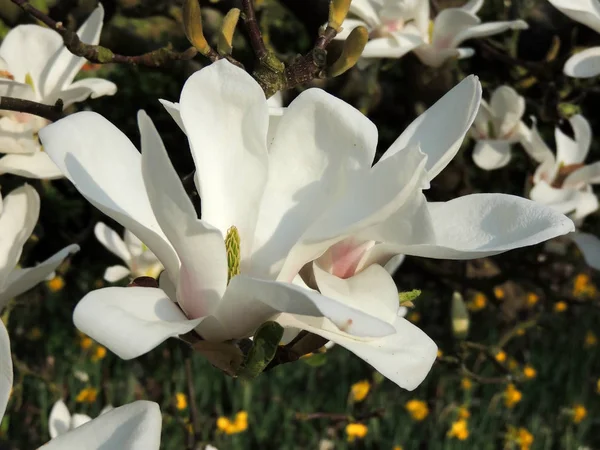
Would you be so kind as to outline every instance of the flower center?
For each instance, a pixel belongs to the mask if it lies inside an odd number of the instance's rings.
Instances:
[[[227,231],[225,239],[225,244],[227,256],[228,268],[228,283],[236,275],[240,274],[240,245],[241,247],[240,237],[237,229],[235,226],[231,226]]]

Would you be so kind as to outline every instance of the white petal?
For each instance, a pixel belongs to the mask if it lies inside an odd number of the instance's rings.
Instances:
[[[402,264],[403,263],[405,259],[405,255],[401,254],[393,256],[386,264],[385,262],[384,269],[391,275],[393,275]],[[405,316],[405,312],[402,316],[403,317]]]
[[[35,92],[29,84],[19,82],[7,79],[0,78],[0,96],[12,97],[17,98],[34,101],[38,100]]]
[[[430,204],[430,211],[435,228],[437,243],[433,245],[427,244],[398,247],[398,253],[435,258],[450,259],[469,259],[498,254],[508,250],[533,245],[564,234],[574,230],[573,222],[565,216],[535,202],[515,196],[503,194],[471,194],[443,203]]]
[[[600,4],[595,0],[549,0],[550,3],[570,18],[587,26],[600,33]]]
[[[399,58],[403,56],[424,43],[421,37],[410,33],[395,33],[394,36],[378,38],[370,40],[366,45],[361,55],[364,58]]]
[[[232,278],[223,299],[219,304],[214,315],[221,324],[224,335],[206,335],[200,331],[204,338],[210,340],[221,340],[248,336],[262,323],[273,318],[280,312],[320,318],[327,317],[336,327],[356,336],[384,336],[393,332],[393,328],[387,323],[371,315],[340,302],[322,295],[315,291],[287,283],[268,281],[239,275]],[[202,330],[202,324],[198,329]]]
[[[157,222],[151,207],[143,180],[141,168],[141,155],[125,135],[113,125],[101,116],[92,112],[80,112],[67,117],[42,129],[39,134],[45,150],[62,172],[75,186],[84,197],[100,210],[137,235],[157,256],[168,271],[176,278],[179,268],[179,262],[176,254]]]
[[[376,8],[376,2],[372,0],[353,0],[350,4],[349,12],[357,16],[365,21],[371,28],[375,28],[380,22],[379,15]]]
[[[548,206],[561,213],[565,214],[574,211],[579,202],[581,193],[580,191],[572,188],[556,188],[544,181],[540,181],[533,186],[529,194],[529,196],[532,200]]]
[[[570,216],[573,221],[578,225],[582,222],[584,218],[598,210],[600,205],[597,197],[594,193],[590,186],[589,191],[585,192],[581,192],[580,198],[574,213]]]
[[[189,140],[196,168],[196,182],[202,201],[202,219],[214,226],[224,235],[232,225],[238,228],[242,244],[241,251],[243,261],[249,254],[260,202],[267,176],[267,150],[266,141],[269,122],[267,101],[259,85],[248,73],[225,60],[221,60],[197,72],[188,79],[183,89],[180,101],[181,115]]]
[[[47,103],[53,103],[60,98],[63,102],[65,108],[75,103],[83,101],[89,98],[93,99],[104,96],[111,96],[115,94],[117,90],[117,87],[114,83],[107,80],[96,78],[84,78],[86,79],[79,80],[69,85],[64,89],[56,91],[51,95],[47,96]]]
[[[12,29],[5,37],[0,48],[0,55],[6,62],[16,81],[23,83],[29,73],[38,97],[41,98],[43,90],[43,81],[47,75],[43,72],[47,70],[51,57],[63,46],[63,41],[59,34],[48,28],[36,25],[21,25]]]
[[[48,62],[43,75],[42,86],[40,87],[43,97],[49,98],[58,92],[68,88],[79,71],[86,61],[85,58],[76,56],[65,47],[61,45]],[[77,35],[83,43],[94,45],[98,44],[103,23],[104,13],[104,9],[100,3],[97,7],[77,31]]]
[[[473,153],[473,160],[478,167],[485,170],[495,170],[506,166],[511,161],[511,145],[508,141],[494,140],[481,140],[476,143]]]
[[[107,282],[114,283],[119,281],[126,277],[131,273],[129,268],[121,265],[114,265],[116,266],[111,266],[106,269],[104,273],[103,277]]]
[[[39,196],[33,187],[25,185],[10,192],[3,200],[3,209],[0,218],[0,290],[5,289],[9,275],[16,266],[20,257],[23,246],[31,234],[37,222],[40,208],[40,200]]]
[[[34,130],[29,123],[23,123],[13,119],[12,117],[2,117],[0,120],[0,153],[19,154],[30,154],[38,150],[39,146],[37,140],[34,136]]]
[[[565,179],[563,183],[563,187],[574,187],[580,185],[578,184],[587,183],[596,184],[600,183],[600,161],[599,161],[592,164],[586,165],[574,171],[569,175]]]
[[[464,5],[460,8],[472,14],[476,14],[481,8],[483,6],[484,0],[470,0]]]
[[[555,136],[557,151],[557,161],[565,165],[578,164],[583,163],[588,154],[592,138],[592,131],[589,123],[582,115],[574,115],[569,121],[574,133],[574,140],[566,135],[557,127],[555,129]]]
[[[464,29],[454,36],[450,45],[452,47],[457,47],[466,40],[480,38],[490,36],[501,33],[508,30],[524,30],[528,28],[527,22],[520,20],[516,20],[512,21],[502,21],[485,23],[468,27]]]
[[[21,269],[15,269],[11,274],[4,287],[0,291],[0,309],[9,300],[29,290],[39,283],[47,279],[48,275],[55,271],[65,259],[71,254],[76,253],[79,249],[79,245],[73,244],[64,248],[46,260],[35,266],[30,268]]]
[[[34,179],[55,179],[62,178],[63,175],[61,171],[45,152],[41,151],[35,151],[34,153],[28,154],[10,154],[6,155],[0,159],[0,174],[7,173]]]
[[[525,99],[521,96],[511,87],[506,85],[498,87],[493,93],[490,102],[490,106],[496,119],[494,123],[498,139],[508,139],[519,123],[525,111]]]
[[[69,431],[71,424],[71,415],[66,405],[62,400],[58,400],[53,406],[50,412],[48,420],[48,425],[50,437],[54,438]]]
[[[581,252],[587,264],[591,267],[597,270],[600,270],[600,239],[596,236],[588,233],[576,232],[567,235],[577,246]]]
[[[531,129],[524,126],[521,127],[520,132],[520,142],[523,147],[530,157],[539,163],[546,163],[547,168],[550,165],[554,166],[555,158],[553,153],[544,141],[538,131],[535,119]]]
[[[288,315],[283,315],[279,320],[284,326],[298,327],[319,335],[344,347],[352,352],[374,367],[380,373],[395,383],[408,390],[413,390],[424,380],[437,356],[437,346],[426,334],[414,325],[398,315],[394,323],[395,333],[388,336],[370,340],[357,340],[346,334],[332,332],[328,330],[310,325],[300,318],[295,318]]]
[[[40,448],[40,450],[106,450],[110,449],[129,450],[159,450],[160,444],[161,426],[162,416],[157,403],[141,400],[116,408],[73,430],[52,440]]]
[[[338,33],[335,37],[336,40],[345,40],[349,35],[352,30],[360,26],[367,27],[368,29],[368,25],[362,20],[352,19],[345,19],[342,24],[342,31]]]
[[[370,170],[375,153],[377,138],[377,130],[374,124],[361,113],[346,103],[318,89],[309,89],[300,94],[289,106],[280,121],[269,154],[269,177],[261,204],[252,259],[252,270],[276,275],[285,257],[305,232],[353,183],[358,175]]]
[[[174,103],[163,99],[159,99],[159,101],[172,118],[183,132],[185,133],[185,128],[181,116],[179,103]]]
[[[90,416],[83,414],[74,414],[71,418],[71,429],[74,429],[79,427],[91,421],[92,420]]]
[[[134,287],[109,287],[90,292],[78,303],[74,311],[73,318],[76,327],[124,359],[133,359],[151,350],[167,339],[188,332],[200,323],[201,319],[188,320],[177,305],[169,299],[163,291],[156,288]]]
[[[431,44],[425,44],[415,49],[414,52],[421,62],[426,65],[435,68],[440,68],[448,59],[459,59],[471,57],[475,52],[470,49],[442,48],[441,49]]]
[[[600,75],[600,47],[592,47],[577,53],[570,57],[565,64],[564,69],[564,73],[569,76],[576,78],[591,78]]]
[[[102,222],[98,222],[94,228],[94,234],[97,239],[106,249],[127,263],[132,257],[132,256],[123,240],[116,231],[106,225]]]
[[[477,113],[481,99],[481,86],[477,77],[469,76],[445,95],[424,113],[412,122],[381,158],[385,159],[408,147],[418,144],[423,152],[428,155],[426,168],[429,173],[429,180],[433,179],[452,159],[458,151]]]
[[[158,222],[176,251],[181,262],[177,289],[178,301],[189,317],[196,318],[209,315],[224,293],[227,285],[228,266],[224,238],[221,232],[206,222],[198,219],[194,207],[172,165],[159,135],[149,117],[142,110],[138,115],[142,146],[142,171],[150,202]]]
[[[4,416],[10,395],[13,382],[13,368],[9,336],[4,324],[2,320],[0,320],[0,419]]]
[[[457,36],[467,29],[478,25],[482,22],[478,17],[460,8],[446,8],[439,12],[433,23],[433,30],[431,36],[431,44],[438,49],[445,49],[459,47],[454,42]]]

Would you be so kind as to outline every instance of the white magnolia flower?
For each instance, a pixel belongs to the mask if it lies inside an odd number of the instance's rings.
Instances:
[[[587,26],[600,34],[600,2],[597,0],[549,0],[550,3],[568,17]],[[575,54],[568,59],[564,67],[564,73],[569,76],[577,78],[588,78],[600,75],[600,47],[592,47]]]
[[[49,28],[36,25],[20,25],[10,31],[0,45],[0,96],[9,96],[47,104],[54,104],[58,98],[63,100],[65,107],[90,97],[95,98],[106,95],[113,95],[116,91],[115,83],[94,77],[72,82],[86,60],[70,53],[66,48],[60,35]],[[44,119],[33,115],[9,111],[0,111],[0,153],[7,153],[0,160],[0,174],[9,173],[31,178],[49,179],[60,178],[62,174],[43,151],[37,138],[37,132],[49,122]],[[103,23],[104,11],[100,4],[76,33],[84,43],[98,44]]]
[[[351,350],[399,385],[413,390],[428,372],[436,356],[436,346],[423,332],[399,315],[398,293],[393,281],[382,265],[398,254],[460,259],[495,254],[517,247],[534,244],[574,229],[570,219],[522,198],[500,194],[467,196],[447,203],[427,204],[421,192],[455,155],[478,109],[481,94],[478,80],[471,76],[408,127],[377,164],[372,167],[377,141],[377,128],[355,108],[317,88],[304,91],[272,121],[262,89],[249,74],[223,60],[193,74],[184,87],[179,104],[165,103],[188,137],[196,167],[196,185],[202,198],[202,221],[198,218],[150,119],[142,112],[138,116],[142,146],[141,156],[126,136],[97,113],[80,112],[45,128],[40,134],[47,153],[88,200],[143,240],[165,266],[160,288],[112,287],[89,292],[74,310],[75,326],[126,360],[145,353],[167,339],[194,330],[210,343],[248,337],[266,320],[276,320],[284,326],[308,330]],[[368,261],[344,279],[312,263],[331,247],[346,238],[375,242],[368,250]],[[240,235],[239,274],[230,273],[224,240],[234,225]],[[306,287],[297,273],[309,263],[321,293]]]
[[[470,0],[463,7],[443,9],[431,22],[429,0],[353,0],[349,9],[358,19],[346,19],[342,25],[343,30],[337,38],[345,39],[352,29],[362,25],[370,31],[370,39],[362,54],[362,58],[399,58],[412,50],[424,64],[434,67],[439,67],[450,58],[467,58],[474,54],[474,49],[459,47],[466,40],[494,35],[510,29],[527,29],[527,23],[521,20],[493,22],[482,24],[476,14],[482,7],[484,0]]]
[[[471,133],[476,142],[473,154],[473,160],[481,169],[490,170],[501,168],[507,165],[511,158],[511,145],[520,141],[526,127],[521,120],[525,110],[525,100],[511,86],[500,86],[493,92],[489,104],[482,100],[480,108],[474,121]]]
[[[146,276],[157,278],[163,268],[157,257],[132,233],[128,230],[125,230],[123,239],[112,229],[101,222],[95,225],[94,232],[96,237],[101,244],[108,250],[124,261],[127,266],[119,265],[112,266],[107,268],[104,274],[104,279],[109,282],[116,282],[130,275],[134,278]]]
[[[528,196],[533,200],[548,206],[571,217],[577,226],[581,225],[586,216],[598,210],[599,206],[598,197],[594,194],[591,184],[600,184],[600,161],[586,165],[584,162],[589,151],[592,139],[592,131],[588,121],[582,115],[575,115],[569,120],[574,133],[574,140],[567,136],[557,126],[555,129],[556,157],[545,143],[534,125],[532,129],[527,131],[526,138],[523,143],[529,154],[540,163],[533,176],[533,186]],[[577,232],[566,235],[577,244],[588,265],[600,270],[600,240],[595,236],[587,233]]]
[[[87,415],[83,414],[75,414],[71,415],[66,405],[62,400],[58,400],[53,406],[50,412],[48,420],[48,425],[50,437],[54,438],[89,422],[93,419]],[[102,415],[114,409],[112,406],[108,405],[102,409],[99,415]]]
[[[23,268],[17,267],[23,246],[30,236],[38,220],[40,207],[40,200],[36,190],[27,184],[10,192],[3,200],[0,196],[0,312],[11,299],[27,291],[47,278],[62,262],[68,255],[78,251],[79,247],[74,244],[66,247],[36,266],[29,268]]]

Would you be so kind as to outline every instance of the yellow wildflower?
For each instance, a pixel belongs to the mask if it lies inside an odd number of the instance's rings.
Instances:
[[[248,414],[247,412],[242,410],[236,414],[234,424],[238,433],[246,430],[248,427]]]
[[[47,285],[50,291],[55,293],[63,289],[65,284],[65,283],[64,279],[60,276],[56,276],[51,279],[51,280],[47,281]]]
[[[504,393],[504,403],[507,408],[513,408],[516,404],[520,402],[522,398],[522,392],[516,389],[515,385],[511,383],[507,387]]]
[[[451,429],[447,432],[447,436],[456,438],[463,441],[467,439],[469,435],[467,419],[460,419],[452,424]]]
[[[350,394],[353,402],[360,402],[364,400],[368,394],[370,390],[370,382],[367,380],[362,380],[352,385]]]
[[[467,419],[470,417],[470,413],[467,407],[461,407],[459,408],[458,409],[458,415],[459,419]]]
[[[577,424],[581,423],[585,418],[587,415],[587,411],[586,409],[583,405],[579,404],[575,404],[572,410],[573,418],[573,422]]]
[[[107,352],[106,348],[100,345],[98,345],[95,350],[93,356],[92,354],[91,360],[94,362],[101,360],[105,357]]]
[[[591,281],[589,275],[582,273],[576,276],[574,283],[573,292],[572,292],[575,297],[592,297],[596,295],[597,291],[596,287]]]
[[[497,362],[498,361],[499,363],[503,363],[506,361],[507,357],[506,353],[502,350],[499,350],[494,356]]]
[[[461,388],[466,391],[471,390],[472,388],[472,382],[468,377],[467,379],[466,377],[461,379]]]
[[[219,431],[223,432],[229,435],[239,433],[245,431],[248,427],[248,413],[245,411],[241,411],[236,414],[234,421],[232,421],[226,417],[219,417],[216,424]]]
[[[568,307],[567,303],[563,301],[559,301],[554,304],[554,311],[558,313],[561,313],[567,310],[568,308]]]
[[[76,397],[76,402],[81,403],[91,403],[95,402],[97,398],[98,391],[96,388],[88,387],[90,388],[85,388],[80,391]]]
[[[528,379],[532,379],[536,377],[537,373],[537,371],[532,366],[528,365],[526,365],[523,369],[523,375]]]
[[[598,340],[595,334],[594,334],[591,330],[586,333],[584,344],[586,348],[597,346]]]
[[[418,323],[420,321],[421,317],[420,313],[416,311],[414,311],[409,314],[408,313],[407,319],[412,322],[414,323]]]
[[[402,446],[398,445],[397,445],[393,447],[393,450],[403,450]]]
[[[485,308],[487,304],[487,297],[482,293],[478,292],[471,301],[468,305],[468,309],[472,311],[479,311]]]
[[[86,336],[85,336],[81,338],[80,343],[80,347],[84,350],[86,350],[90,348],[93,344],[93,340],[90,338]]]
[[[539,297],[536,293],[530,292],[527,295],[527,304],[529,307],[533,307],[534,306],[538,303],[539,299]]]
[[[427,416],[429,414],[429,410],[427,404],[423,401],[414,399],[409,401],[405,404],[406,411],[407,410],[411,416],[413,420],[420,421],[424,420]]]
[[[356,439],[361,439],[365,437],[368,431],[368,429],[366,425],[359,423],[350,423],[346,426],[345,430],[347,437],[348,442],[352,442]]]
[[[187,400],[187,398],[185,394],[181,392],[177,392],[175,395],[175,402],[177,410],[182,410],[186,409],[188,405]]]
[[[442,358],[443,356],[443,351],[440,349],[438,349],[437,352],[437,358]]]
[[[529,450],[534,441],[534,438],[532,434],[526,429],[522,427],[518,429],[517,434],[517,441],[521,448],[521,450]]]
[[[219,431],[229,434],[228,432],[231,428],[233,424],[232,424],[228,418],[222,416],[217,419],[217,420],[216,424]]]
[[[504,289],[498,286],[499,287],[495,287],[493,291],[496,298],[500,300],[504,299],[506,294]]]

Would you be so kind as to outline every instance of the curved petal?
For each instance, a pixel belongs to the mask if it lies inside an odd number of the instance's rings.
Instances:
[[[65,46],[61,45],[48,62],[43,71],[40,90],[44,98],[53,96],[70,86],[74,78],[86,61],[84,57],[79,57],[70,52]],[[94,45],[98,44],[103,24],[104,11],[101,3],[96,8],[77,31],[78,38],[84,43]]]
[[[431,34],[431,43],[435,48],[440,49],[456,48],[458,45],[453,43],[456,39],[463,31],[480,24],[481,20],[476,16],[460,8],[446,8],[439,12],[433,23],[433,30]]]
[[[592,47],[577,53],[570,57],[566,62],[563,70],[566,75],[576,78],[591,78],[600,75],[600,47]]]
[[[157,403],[141,400],[114,409],[79,427],[65,434],[61,435],[42,446],[39,450],[59,450],[74,449],[97,450],[113,449],[126,450],[159,450],[162,420],[162,416]]]
[[[181,264],[177,286],[178,301],[190,318],[206,317],[223,296],[227,285],[228,269],[227,255],[223,236],[220,231],[204,221],[198,219],[194,207],[170,161],[160,136],[149,117],[142,110],[138,115],[142,147],[142,172],[151,206],[159,224],[178,254]]]
[[[77,328],[124,359],[132,359],[150,351],[168,338],[187,333],[199,324],[202,319],[188,320],[180,309],[161,289],[140,287],[109,287],[90,292],[76,306],[73,316],[74,323]]]
[[[110,283],[114,283],[119,281],[128,276],[131,272],[129,268],[121,265],[114,265],[116,266],[111,266],[106,269],[104,273],[103,277],[106,281]]]
[[[574,171],[569,175],[565,179],[563,183],[563,187],[576,187],[581,184],[585,183],[596,184],[600,183],[600,161],[584,166]]]
[[[36,101],[37,99],[36,93],[32,87],[28,84],[7,79],[0,78],[0,96],[13,97],[32,101]]]
[[[45,152],[41,151],[35,151],[34,153],[26,154],[10,154],[6,155],[0,159],[0,174],[7,173],[34,179],[46,179],[50,180],[64,177],[61,171]]]
[[[481,8],[483,6],[484,0],[470,0],[464,5],[460,8],[472,14],[476,14]]]
[[[271,320],[280,312],[320,318],[326,317],[338,328],[357,336],[384,336],[394,331],[392,326],[386,322],[362,311],[330,298],[326,297],[315,291],[294,285],[290,283],[262,280],[242,275],[238,275],[231,279],[225,295],[217,307],[214,316],[222,326],[221,333],[207,334],[200,324],[198,330],[203,337],[208,340],[218,341],[249,336],[259,326],[267,320]]]
[[[369,27],[373,28],[377,27],[380,23],[379,15],[376,8],[376,3],[372,0],[353,0],[350,4],[349,12],[364,20],[368,25]]]
[[[0,120],[0,153],[19,154],[29,154],[33,153],[39,149],[39,145],[36,138],[34,136],[34,130],[29,124],[20,122],[10,117],[2,117]]]
[[[556,188],[544,181],[540,181],[533,186],[528,196],[534,201],[548,206],[561,213],[565,214],[574,211],[579,202],[581,192],[575,189],[569,188]]]
[[[13,368],[10,344],[8,333],[2,320],[0,320],[0,418],[4,416],[12,388],[13,382]]]
[[[449,163],[459,150],[465,136],[473,122],[478,111],[481,99],[481,86],[477,77],[472,75],[465,79],[446,94],[424,113],[411,123],[390,147],[382,157],[382,160],[391,156],[404,149],[418,144],[423,152],[428,156],[426,168],[429,173],[429,180],[433,179]]]
[[[53,103],[60,98],[63,102],[64,108],[65,108],[75,103],[86,100],[88,97],[93,99],[104,96],[111,96],[115,94],[117,90],[117,86],[112,82],[107,80],[96,78],[85,78],[69,85],[64,89],[55,91],[54,93],[46,97],[46,103]]]
[[[424,379],[429,372],[437,356],[437,346],[425,333],[399,315],[395,320],[394,324],[395,332],[389,336],[368,340],[358,340],[346,334],[332,332],[325,327],[316,326],[307,322],[305,318],[292,316],[284,314],[278,320],[283,326],[300,328],[321,336],[344,347],[371,365],[380,373],[401,387],[413,391]]]
[[[377,143],[377,130],[374,124],[355,108],[319,89],[309,89],[300,94],[289,106],[280,121],[269,154],[269,177],[262,201],[256,229],[251,270],[256,273],[276,276],[285,257],[306,231],[349,187],[359,175],[370,170]]]
[[[98,222],[94,228],[94,234],[96,238],[106,249],[125,262],[128,262],[132,257],[132,256],[123,240],[116,231],[106,225],[102,222]]]
[[[0,216],[0,289],[2,290],[6,288],[9,276],[17,264],[21,254],[23,246],[31,234],[38,220],[40,207],[40,198],[34,188],[28,185],[25,185],[12,191],[3,198],[3,205],[2,212]]]
[[[523,147],[530,157],[539,163],[545,163],[548,165],[555,166],[555,158],[553,153],[544,141],[538,131],[535,119],[531,128],[523,126],[520,131],[520,142]]]
[[[182,131],[186,134],[185,129],[181,116],[179,103],[176,103],[161,99],[158,100],[163,106]]]
[[[188,79],[182,91],[180,102],[181,117],[188,136],[196,168],[196,183],[202,199],[202,220],[216,227],[225,236],[230,226],[237,226],[241,239],[241,257],[243,261],[249,256],[261,198],[267,178],[267,147],[266,142],[269,119],[267,102],[260,86],[248,73],[225,60],[220,60],[197,72]]]
[[[490,106],[495,116],[495,126],[496,136],[501,139],[509,138],[511,134],[518,125],[525,111],[525,99],[521,96],[510,86],[501,86],[493,92],[490,102]]]
[[[600,270],[600,240],[597,236],[587,233],[579,232],[575,232],[567,235],[577,246],[581,252],[586,263],[591,267],[597,270]]]
[[[392,36],[373,39],[368,41],[361,55],[364,58],[400,58],[414,49],[425,43],[420,36],[408,33],[396,33]]]
[[[591,28],[600,34],[600,6],[596,0],[549,0],[550,3],[564,14],[573,20],[581,23]]]
[[[56,437],[69,431],[71,424],[71,415],[66,405],[62,400],[58,400],[53,406],[50,412],[48,420],[48,427],[50,436],[52,439]]]
[[[79,251],[79,245],[73,244],[64,248],[46,260],[34,267],[22,269],[15,269],[10,275],[3,289],[0,290],[0,309],[11,299],[27,291],[46,279],[49,275],[53,273],[68,256]]]
[[[508,30],[523,30],[528,29],[528,23],[522,20],[516,20],[512,21],[502,21],[485,23],[473,26],[470,26],[464,29],[454,36],[449,47],[457,47],[466,40],[480,38],[490,36],[501,33]]]
[[[126,136],[103,117],[93,112],[80,112],[69,116],[40,130],[39,134],[45,150],[66,177],[72,182],[82,195],[96,207],[138,236],[153,252],[175,279],[179,270],[179,260],[174,250],[161,229],[153,213],[143,180],[141,166],[141,155]]]
[[[598,210],[600,206],[599,202],[597,197],[591,188],[586,192],[581,192],[577,206],[574,213],[569,217],[575,222],[577,226],[581,224],[584,218]]]
[[[27,75],[30,75],[37,99],[41,99],[43,94],[44,72],[54,54],[63,46],[63,41],[59,34],[48,28],[36,25],[20,25],[10,30],[0,45],[0,55],[6,62],[15,80],[21,83],[25,83]]]
[[[437,241],[435,245],[429,244],[398,246],[397,253],[434,258],[449,259],[471,259],[498,254],[513,249],[533,245],[575,230],[574,225],[569,218],[545,206],[520,197],[503,194],[471,194],[447,202],[429,204]]]
[[[569,121],[574,133],[574,140],[566,135],[557,127],[555,129],[555,136],[557,151],[557,161],[565,165],[579,164],[583,163],[588,154],[592,138],[592,131],[589,123],[582,115],[574,115]]]
[[[79,427],[91,421],[92,420],[90,416],[83,414],[74,414],[71,418],[71,429],[74,429]]]
[[[426,65],[433,68],[440,68],[448,59],[461,59],[473,56],[474,52],[472,49],[467,49],[445,48],[440,49],[430,44],[426,44],[416,48],[414,52],[421,62]]]
[[[492,170],[499,169],[506,166],[511,161],[511,145],[508,141],[494,140],[481,140],[476,143],[473,153],[473,160],[478,167],[485,170]]]
[[[348,37],[352,30],[360,26],[367,27],[368,29],[368,25],[363,20],[351,19],[345,19],[342,24],[342,28],[341,32],[337,33],[334,39],[339,40],[344,40]]]

